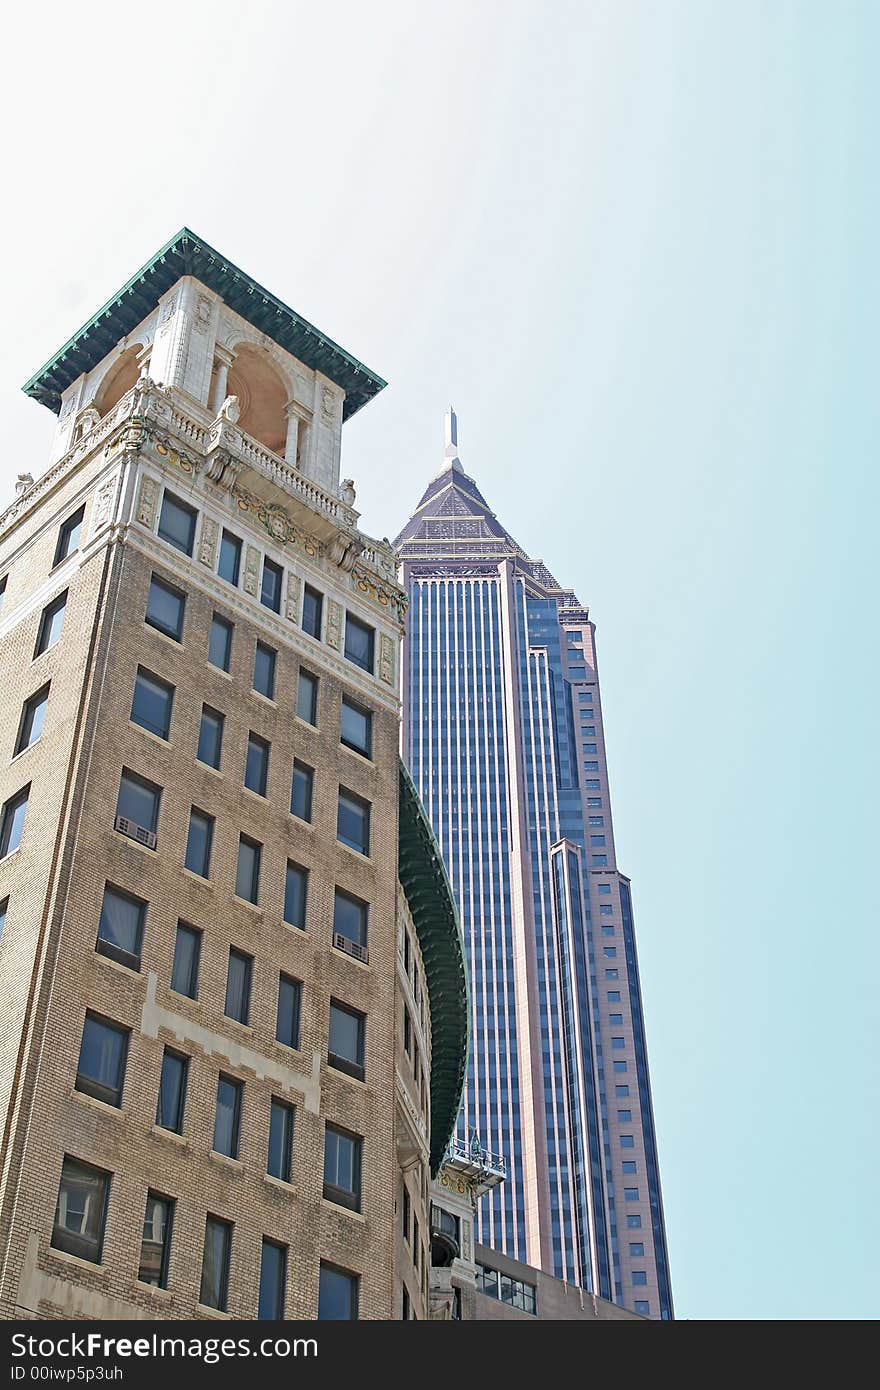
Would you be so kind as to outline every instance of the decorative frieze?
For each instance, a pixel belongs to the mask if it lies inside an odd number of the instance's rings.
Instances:
[[[91,529],[92,537],[111,521],[113,504],[117,484],[118,474],[114,475],[103,483],[98,491],[92,516]]]
[[[141,482],[137,512],[137,521],[142,525],[152,530],[155,522],[155,511],[158,494],[158,483],[151,477],[144,475]]]
[[[218,533],[218,523],[203,512],[198,550],[198,561],[212,570],[215,568]]]
[[[255,547],[247,545],[243,581],[243,588],[246,593],[256,597],[258,590],[261,552]]]
[[[382,681],[392,686],[395,682],[395,645],[387,634],[381,634],[380,641],[379,676]]]
[[[328,611],[326,629],[326,644],[338,651],[342,648],[342,605],[331,599],[328,604]]]
[[[285,610],[286,617],[292,622],[299,623],[301,589],[302,585],[301,579],[291,571],[288,571]]]

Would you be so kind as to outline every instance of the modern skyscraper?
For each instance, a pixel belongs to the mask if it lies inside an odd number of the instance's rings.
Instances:
[[[448,412],[444,463],[396,541],[410,603],[403,662],[404,755],[438,838],[457,898],[470,968],[473,1038],[460,1138],[472,1131],[506,1163],[507,1179],[483,1198],[477,1240],[651,1317],[673,1317],[629,879],[618,870],[614,847],[593,622],[586,607],[505,531],[458,458],[456,416]]]
[[[27,392],[59,415],[52,456],[42,477],[21,476],[17,499],[0,516],[0,1111],[0,1317],[385,1319],[428,1316],[429,1176],[437,1173],[459,1109],[467,1040],[466,973],[456,914],[439,851],[399,754],[398,654],[405,606],[391,548],[359,531],[353,486],[338,477],[343,423],[385,383],[186,228],[145,265],[27,384]]]

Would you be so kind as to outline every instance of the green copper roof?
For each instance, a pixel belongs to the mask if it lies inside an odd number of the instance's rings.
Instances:
[[[185,227],[139,271],[24,385],[23,390],[58,414],[62,392],[83,373],[92,369],[155,308],[162,295],[182,276],[192,275],[218,294],[231,309],[309,367],[320,372],[346,391],[343,416],[346,420],[388,384]]]
[[[431,1172],[436,1177],[455,1128],[461,1101],[467,1059],[469,1011],[467,977],[462,939],[456,906],[442,857],[412,779],[401,761],[400,765],[399,876],[414,922],[425,967],[432,1027],[431,1084]]]

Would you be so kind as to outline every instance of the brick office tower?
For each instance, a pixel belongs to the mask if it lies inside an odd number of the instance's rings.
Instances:
[[[185,229],[127,284],[24,388],[60,417],[50,467],[35,483],[25,474],[14,503],[0,518],[0,653],[5,747],[0,752],[0,1107],[6,1118],[0,1157],[0,1317],[425,1317],[427,1190],[453,1128],[463,1076],[467,1021],[464,965],[454,906],[424,812],[399,763],[398,656],[404,609],[391,550],[358,532],[352,483],[338,481],[342,424],[385,383]],[[410,1218],[407,1248],[394,1260],[403,1200]]]
[[[404,653],[404,755],[440,843],[457,897],[470,969],[473,1044],[459,1138],[466,1144],[472,1131],[504,1164],[507,1177],[479,1202],[477,1241],[648,1317],[671,1318],[672,1307],[629,881],[618,869],[614,846],[593,622],[586,608],[505,531],[458,458],[455,415],[448,412],[444,463],[397,540],[409,605]]]

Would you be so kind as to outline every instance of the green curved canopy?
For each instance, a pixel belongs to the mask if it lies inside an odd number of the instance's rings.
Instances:
[[[467,973],[457,909],[442,856],[413,781],[402,761],[400,765],[399,849],[399,878],[412,916],[424,962],[432,1028],[431,1067],[431,1172],[436,1177],[455,1128],[462,1096],[467,1060],[469,1017]]]

